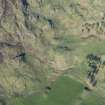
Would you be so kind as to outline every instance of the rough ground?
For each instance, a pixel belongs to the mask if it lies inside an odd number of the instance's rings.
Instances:
[[[5,105],[5,100],[10,97],[14,97],[27,96],[39,92],[44,92],[46,86],[51,85],[55,82],[58,77],[62,75],[68,76],[81,83],[84,87],[88,87],[91,90],[99,94],[105,98],[105,94],[102,92],[105,92],[105,72],[104,68],[105,52],[105,7],[105,0],[0,0],[0,100],[3,105]],[[88,72],[92,69],[88,65],[86,57],[89,53],[101,57],[102,61],[100,65],[98,74],[96,75],[95,79],[97,79],[97,84],[94,88],[87,78]],[[79,105],[79,102],[82,105],[81,101],[78,101],[75,105]],[[83,98],[87,93],[83,91]]]

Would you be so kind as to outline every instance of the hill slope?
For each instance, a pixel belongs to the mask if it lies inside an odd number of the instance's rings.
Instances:
[[[78,83],[82,84],[84,88],[80,96],[81,99],[77,99],[75,105],[90,104],[95,104],[95,101],[99,99],[99,97],[103,97],[101,105],[104,103],[104,97],[105,87],[104,83],[105,79],[105,67],[104,69],[105,61],[105,50],[104,46],[105,42],[105,11],[104,9],[105,1],[103,0],[46,0],[0,0],[0,93],[1,91],[0,100],[3,105],[4,105],[6,100],[9,105],[11,98],[17,102],[14,98],[20,98],[24,99],[24,97],[28,97],[34,94],[53,94],[49,92],[53,86],[53,83],[55,83],[59,77],[63,75],[71,78]],[[92,96],[93,98],[92,100],[88,101]],[[50,97],[50,95],[47,96]]]

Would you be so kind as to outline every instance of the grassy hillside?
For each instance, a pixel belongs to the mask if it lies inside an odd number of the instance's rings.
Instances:
[[[66,105],[64,104],[69,105],[75,105],[73,104],[77,101],[75,100],[78,100],[83,90],[83,85],[80,83],[67,77],[63,77],[63,76],[61,77],[53,84],[52,89],[48,94],[48,95],[41,94],[43,95],[40,96],[39,94],[38,96],[36,95],[29,97],[27,97],[23,99],[20,98],[19,100],[18,98],[13,101],[15,102],[11,104],[21,105],[19,104],[26,105]]]
[[[104,101],[105,97],[104,93],[105,83],[105,47],[104,49],[105,41],[105,9],[104,11],[105,1],[103,0],[0,0],[0,94],[1,92],[0,99],[1,104],[14,105],[104,105]]]

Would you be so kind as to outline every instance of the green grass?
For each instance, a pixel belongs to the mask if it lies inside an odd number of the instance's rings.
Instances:
[[[57,80],[53,86],[51,91],[48,94],[48,96],[46,96],[42,94],[34,95],[30,97],[21,98],[17,98],[13,100],[13,97],[10,104],[13,105],[74,105],[76,101],[77,99],[78,101],[78,99],[81,94],[83,90],[83,85],[80,83],[72,79],[69,79],[71,78],[65,76],[65,77],[63,76],[61,77]]]
[[[103,97],[98,94],[94,94],[96,93],[93,94],[85,99],[81,104],[82,105],[105,105],[105,101]]]
[[[81,94],[83,90],[83,85],[78,82],[67,77],[62,77],[58,79],[54,85],[51,91],[48,96],[48,98],[46,102],[46,105],[73,105],[77,99],[78,99]]]
[[[86,53],[93,53],[100,54],[105,53],[105,51],[104,46],[105,42],[103,41],[91,40],[93,41],[87,41],[87,45],[83,47],[82,46],[82,50]],[[93,43],[94,42],[96,43]]]

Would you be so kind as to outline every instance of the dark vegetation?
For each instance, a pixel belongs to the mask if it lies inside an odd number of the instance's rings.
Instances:
[[[100,38],[96,35],[102,34],[100,35],[105,35],[105,13],[101,18],[101,20],[93,22],[85,22],[82,26],[82,31],[84,34],[84,31],[86,35],[86,33],[89,35],[84,38],[82,39],[88,39],[93,38],[98,39]],[[93,33],[94,32],[96,33]]]
[[[29,4],[27,0],[21,0],[22,6],[22,10],[25,17],[23,17],[27,19],[28,22],[29,13],[28,11],[29,5]]]
[[[3,53],[1,51],[0,53],[0,63],[3,63],[4,59]]]
[[[100,56],[93,54],[88,54],[87,56],[88,64],[89,68],[90,66],[90,71],[89,69],[87,77],[89,81],[92,86],[96,86],[97,82],[96,78],[95,78],[98,73],[100,69],[104,64],[104,62],[102,60],[101,56]]]
[[[45,93],[48,94],[52,89],[52,87],[50,86],[46,86],[45,89]]]
[[[50,86],[46,86],[45,89],[50,90],[51,90],[51,87]]]
[[[88,87],[86,86],[83,88],[87,91],[91,91],[92,90]]]
[[[54,23],[52,19],[47,19],[48,22],[51,28],[54,28],[55,27]]]
[[[72,51],[74,49],[67,47],[69,46],[65,46],[61,45],[63,46],[58,46],[58,50],[59,49],[67,51]]]
[[[20,58],[21,61],[25,62],[26,60],[26,53],[25,52],[21,52],[21,53],[15,56],[15,58]]]
[[[22,4],[26,10],[28,8],[29,4],[27,0],[21,0]]]
[[[0,100],[0,105],[7,105],[5,100],[1,99]]]

